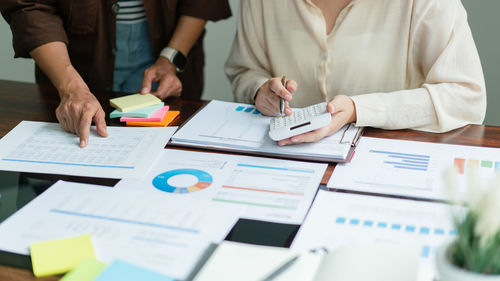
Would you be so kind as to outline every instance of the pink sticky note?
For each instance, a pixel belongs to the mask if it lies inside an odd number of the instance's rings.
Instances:
[[[168,111],[169,110],[169,106],[168,105],[161,108],[152,114],[149,118],[137,117],[122,117],[120,118],[120,122],[160,122],[165,115]]]

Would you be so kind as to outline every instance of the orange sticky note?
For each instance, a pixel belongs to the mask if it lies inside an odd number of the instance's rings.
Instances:
[[[128,126],[137,126],[156,127],[165,127],[173,121],[180,113],[180,111],[168,111],[160,122],[126,122],[127,127]]]

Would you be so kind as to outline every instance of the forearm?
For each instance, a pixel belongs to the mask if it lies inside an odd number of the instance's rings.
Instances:
[[[33,49],[30,54],[42,71],[46,74],[58,91],[61,97],[64,95],[69,95],[72,91],[74,89],[81,87],[87,88],[86,84],[71,63],[67,49],[66,44],[62,42],[50,42]]]
[[[168,47],[176,49],[187,55],[203,31],[207,20],[192,17],[188,16],[180,16],[177,26],[173,35],[169,43],[168,42]]]

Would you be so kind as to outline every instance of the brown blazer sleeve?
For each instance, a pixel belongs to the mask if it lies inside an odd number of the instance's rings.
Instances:
[[[49,42],[60,41],[68,44],[68,38],[64,29],[62,20],[58,13],[57,0],[0,0],[0,10],[3,16],[10,26],[13,36],[13,45],[15,53],[15,57],[30,57],[29,52],[38,47]]]
[[[228,0],[180,0],[178,4],[178,11],[179,15],[185,15],[189,16],[208,20],[213,21],[217,21],[221,19],[225,19],[231,17],[231,12]]]

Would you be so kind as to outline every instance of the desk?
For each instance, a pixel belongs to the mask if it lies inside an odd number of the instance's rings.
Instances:
[[[4,136],[22,120],[57,122],[54,112],[59,102],[58,96],[55,89],[47,85],[39,86],[35,84],[6,81],[0,80],[0,137]],[[388,131],[369,128],[365,130],[364,136],[454,144],[500,147],[500,127],[470,125],[445,134],[435,134],[419,132],[410,130]],[[247,220],[240,220],[226,239],[236,241],[277,246],[289,246],[298,229],[296,225],[283,225]],[[0,172],[0,192],[6,187],[1,182],[5,182],[4,178],[14,178],[14,188],[29,194],[19,200],[14,208],[19,208],[58,179],[62,179],[99,184],[114,185],[117,181],[63,176],[53,176],[33,175],[21,173]],[[0,253],[0,280],[59,280],[55,277],[35,279],[29,269],[29,257]],[[184,122],[200,107],[207,102],[173,98],[165,101],[174,110],[180,110],[181,114],[173,123],[173,125],[180,125]],[[99,99],[108,116],[111,109],[108,99],[114,96],[111,92],[99,93]],[[335,165],[330,165],[322,180],[322,184],[327,184]],[[2,209],[6,208],[6,204],[1,202],[6,198],[0,198],[0,222],[9,214],[2,214]],[[120,125],[117,119],[107,120],[108,125]],[[29,180],[33,177],[35,182]],[[5,265],[15,265],[15,267]]]

